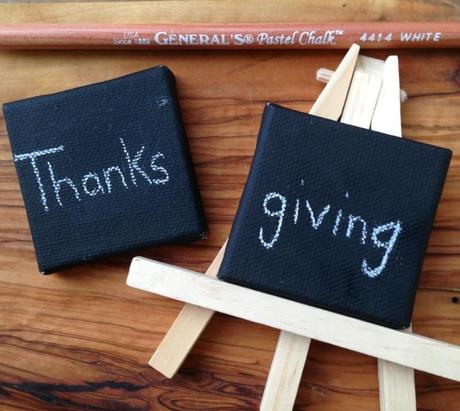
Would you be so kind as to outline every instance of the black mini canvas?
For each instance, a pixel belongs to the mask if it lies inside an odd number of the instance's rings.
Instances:
[[[186,242],[203,238],[207,231],[181,118],[172,72],[164,65],[111,80],[50,95],[36,97],[5,104],[3,108],[16,167],[34,242],[39,269],[43,273],[50,273],[71,265],[127,250],[163,243]]]
[[[264,113],[252,166],[233,226],[219,274],[220,279],[394,328],[404,328],[410,325],[416,289],[423,259],[451,156],[449,150],[343,124],[268,104]]]

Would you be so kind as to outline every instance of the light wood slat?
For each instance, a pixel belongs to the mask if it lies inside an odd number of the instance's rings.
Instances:
[[[127,281],[127,285],[166,297],[197,305],[233,316],[328,343],[447,378],[460,381],[460,347],[433,339],[388,328],[307,305],[228,283],[174,266],[140,257],[135,257],[131,264]]]
[[[379,394],[381,411],[416,411],[416,396],[414,376],[414,370],[389,361],[378,359]],[[398,56],[389,56],[385,62],[382,85],[372,121],[371,126],[373,130],[382,132],[400,137],[402,136],[401,121],[400,93],[399,70]]]
[[[386,360],[378,359],[378,371],[379,387],[380,407],[381,411],[413,411],[417,409],[416,404],[416,396],[414,376],[414,369],[409,367],[403,366]]]
[[[148,364],[169,378],[173,378],[176,373],[213,316],[214,311],[194,305],[186,304],[181,311],[152,356]],[[217,274],[225,252],[226,241],[204,275],[215,277]]]
[[[271,411],[292,410],[296,397],[300,381],[307,357],[311,339],[304,337],[285,331],[281,331],[278,340],[261,403],[260,408],[261,411]]]
[[[384,61],[377,59],[364,56],[359,56],[356,67],[344,107],[342,116],[340,122],[364,128],[369,128],[374,112],[375,107],[381,87],[384,65]]]
[[[337,68],[332,78],[326,85],[322,92],[313,105],[308,113],[318,116],[334,120],[338,120],[344,109],[344,105],[350,86],[350,82],[357,64],[359,51],[359,46],[353,45],[346,54]]]
[[[331,78],[334,73],[334,71],[326,68],[319,68],[316,72],[316,80],[323,83],[327,83]],[[399,94],[400,104],[404,103],[407,99],[407,94],[404,89],[400,89]],[[374,114],[375,116],[375,112],[374,110]]]
[[[401,117],[400,89],[399,74],[399,62],[397,56],[389,56],[386,60],[384,66],[382,84],[378,100],[377,101],[371,123],[371,129],[377,131],[400,137],[402,136]]]

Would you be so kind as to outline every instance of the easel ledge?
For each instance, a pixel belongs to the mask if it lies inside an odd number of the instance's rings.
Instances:
[[[131,264],[127,281],[129,286],[244,319],[355,351],[460,382],[460,347],[433,339],[388,328],[274,296],[228,283],[185,269],[141,257],[135,257]]]

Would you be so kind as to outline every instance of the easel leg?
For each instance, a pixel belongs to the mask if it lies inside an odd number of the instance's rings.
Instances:
[[[378,359],[379,394],[380,396],[380,407],[381,411],[416,411],[416,397],[414,379],[414,370],[410,368],[402,366],[398,364]]]
[[[414,369],[410,368],[388,361],[378,359],[378,369],[379,389],[380,407],[381,411],[416,411],[416,394],[414,376]],[[406,332],[412,332],[410,327]]]
[[[164,375],[169,378],[173,378],[176,373],[189,353],[214,314],[214,311],[195,306],[187,303],[183,308],[171,327],[150,359],[149,365]]]
[[[285,331],[281,331],[278,340],[265,388],[260,408],[261,411],[289,411],[293,408],[309,348],[311,340]]]
[[[149,361],[149,365],[164,375],[169,378],[173,378],[211,319],[215,311],[185,303],[185,305],[165,336]],[[204,275],[215,277],[219,270],[225,251],[227,242],[226,241]]]

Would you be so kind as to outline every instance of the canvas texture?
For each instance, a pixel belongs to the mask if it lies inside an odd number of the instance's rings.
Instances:
[[[223,280],[394,328],[404,328],[410,325],[416,290],[424,256],[451,157],[449,150],[348,125],[291,110],[272,104],[266,104],[253,162],[234,222],[218,277]]]
[[[175,89],[175,78],[166,66],[159,66],[119,78],[50,95],[36,97],[5,104],[3,109],[14,159],[26,208],[40,272],[50,273],[68,266],[119,252],[158,244],[194,241],[206,236],[207,227],[193,170]]]

